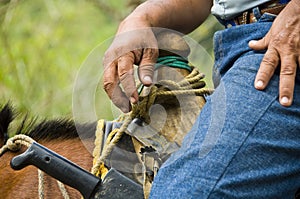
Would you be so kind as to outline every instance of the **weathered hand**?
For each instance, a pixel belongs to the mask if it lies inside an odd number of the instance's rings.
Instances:
[[[151,1],[146,1],[137,7],[120,25],[116,37],[105,54],[103,62],[104,66],[104,89],[115,105],[119,107],[124,112],[128,112],[130,108],[129,98],[132,103],[138,102],[138,94],[135,85],[133,73],[133,63],[139,66],[138,71],[140,80],[144,85],[148,86],[152,84],[154,65],[158,56],[158,51],[157,42],[155,37],[160,31],[153,33],[152,27],[157,27],[174,30],[184,33],[188,33],[192,31],[202,23],[206,19],[210,12],[213,0],[190,0],[189,2],[176,0],[153,0]],[[122,86],[123,90],[119,87]]]
[[[135,104],[138,100],[138,95],[135,83],[133,66],[134,64],[138,65],[138,73],[140,81],[145,85],[148,86],[152,84],[152,80],[154,68],[154,64],[158,56],[157,42],[149,24],[143,22],[138,19],[134,20],[124,21],[120,26],[117,34],[113,42],[105,54],[103,62],[104,68],[104,88],[113,103],[124,112],[130,111],[131,107],[130,102]]]
[[[270,30],[265,37],[260,40],[256,41],[250,41],[249,46],[255,50],[262,50],[267,49],[266,53],[263,59],[257,74],[255,81],[255,88],[261,90],[265,89],[274,73],[275,69],[280,65],[280,76],[279,95],[280,103],[284,106],[291,106],[293,99],[293,95],[295,83],[295,79],[297,67],[300,63],[300,0],[292,0],[276,18]]]

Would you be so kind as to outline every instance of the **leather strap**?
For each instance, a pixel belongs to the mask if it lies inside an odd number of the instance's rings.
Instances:
[[[272,1],[270,2],[269,2],[260,6],[259,6],[261,14],[267,13],[277,15],[284,9],[287,4],[282,4]],[[250,24],[251,23],[257,22],[257,20],[253,12],[247,11],[246,11],[242,13],[242,15],[235,17],[234,20],[233,20],[236,25]]]

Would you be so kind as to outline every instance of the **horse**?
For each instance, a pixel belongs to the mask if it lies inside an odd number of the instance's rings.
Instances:
[[[155,87],[158,93],[151,105],[147,108],[146,113],[151,126],[158,127],[158,130],[168,142],[172,142],[180,146],[184,136],[191,128],[205,103],[205,96],[213,92],[208,89],[201,90],[205,85],[202,74],[196,70],[191,71],[184,68],[172,68],[164,66],[158,68],[155,73],[156,81]],[[97,128],[97,122],[82,124],[75,124],[75,122],[69,119],[58,119],[56,120],[45,120],[39,123],[31,122],[27,125],[24,121],[16,134],[21,133],[28,135],[37,142],[56,152],[75,163],[86,170],[91,170],[93,163],[93,156],[86,147],[86,142],[90,146],[95,147],[94,143],[95,139],[95,132]],[[39,194],[38,189],[38,173],[35,167],[29,166],[17,172],[11,168],[9,163],[12,158],[24,152],[27,147],[22,147],[19,151],[15,152],[8,151],[0,157],[0,181],[1,179],[0,194],[0,198],[37,198]],[[122,164],[116,163],[112,160],[108,162],[110,167],[117,167],[125,175],[138,183],[142,184],[141,175],[141,168],[138,172],[134,167],[141,164],[140,152],[143,145],[140,141],[125,133],[115,147],[127,151],[131,154],[135,154],[131,164],[126,156]],[[14,119],[13,109],[8,105],[5,105],[0,112],[0,148],[5,142],[9,125]],[[54,179],[49,176],[45,175],[44,180],[44,188],[43,196],[46,198],[64,198],[61,194],[58,186]],[[80,198],[81,196],[78,191],[70,187],[66,186],[66,190],[71,198]],[[176,43],[176,49],[181,40],[175,35],[169,34],[170,40]],[[141,94],[141,98],[145,99],[150,90],[144,89]],[[78,137],[78,131],[85,132],[83,136]],[[168,50],[159,53],[165,55]],[[126,166],[124,164],[131,169],[121,169]],[[185,93],[183,89],[187,89],[190,91]],[[164,41],[168,40],[164,34]],[[170,46],[168,42],[164,45]],[[161,49],[166,49],[166,47],[161,47]],[[117,156],[114,160],[119,160]],[[139,108],[145,111],[143,107]],[[111,155],[109,158],[113,159]]]
[[[74,162],[84,169],[91,170],[93,157],[92,156],[83,144],[81,140],[78,136],[75,123],[73,121],[66,119],[59,119],[55,120],[43,121],[35,125],[32,124],[26,127],[22,125],[16,134],[26,132],[25,134],[52,150],[57,152],[68,159]],[[18,171],[13,170],[10,166],[10,160],[17,155],[23,153],[26,149],[26,147],[22,147],[20,151],[14,152],[7,151],[0,159],[0,181],[1,179],[0,194],[1,198],[38,198],[38,174],[37,169],[32,166],[27,167],[22,170]],[[9,125],[13,120],[14,116],[11,106],[5,104],[0,113],[0,127],[1,147],[4,143],[4,138],[7,134]],[[49,176],[45,175],[44,180],[44,198],[62,198],[60,191],[55,179],[54,179]],[[94,132],[96,127],[96,123],[91,123],[91,124],[79,126],[86,131],[86,140],[90,140],[91,145],[93,144],[94,136]],[[80,198],[81,194],[76,189],[66,186],[66,188],[70,198]]]

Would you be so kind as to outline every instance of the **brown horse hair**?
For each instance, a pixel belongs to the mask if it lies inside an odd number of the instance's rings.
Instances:
[[[46,141],[44,142],[60,139],[65,140],[79,137],[79,133],[81,139],[94,138],[94,134],[96,129],[96,122],[80,124],[75,123],[73,120],[66,118],[61,118],[48,120],[46,119],[38,122],[38,118],[36,117],[32,118],[28,118],[28,115],[26,115],[19,126],[15,134],[26,134],[32,138],[36,141]],[[4,105],[0,112],[0,147],[5,143],[7,139],[9,134],[8,132],[8,128],[10,124],[15,118],[17,114],[12,107],[11,103],[6,103],[8,104]]]
[[[46,147],[58,153],[86,170],[92,169],[93,160],[93,156],[84,145],[82,141],[84,139],[93,146],[93,140],[97,123],[77,124],[72,120],[68,119],[38,120],[38,117],[30,118],[26,115],[25,118],[21,120],[21,124],[14,124],[17,128],[16,134],[25,134],[29,136]],[[12,158],[22,153],[26,150],[26,147],[22,147],[18,152],[11,152],[9,151],[1,156],[0,161],[0,177],[1,181],[0,190],[0,198],[38,198],[38,173],[36,168],[29,166],[19,171],[16,171],[11,168],[9,163]],[[0,111],[0,135],[1,141],[0,146],[3,145],[5,135],[8,135],[11,130],[9,126],[15,117],[16,113],[10,104],[5,104]],[[45,174],[44,179],[44,194],[45,198],[63,198],[55,179]],[[70,198],[80,198],[81,194],[76,190],[68,186],[66,186],[67,191]],[[80,136],[77,134],[81,132]],[[17,123],[17,120],[13,121]]]

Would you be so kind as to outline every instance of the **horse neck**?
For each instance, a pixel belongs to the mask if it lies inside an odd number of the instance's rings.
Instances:
[[[152,126],[161,128],[159,130],[169,141],[174,141],[181,145],[184,136],[191,128],[200,112],[201,109],[205,103],[205,100],[203,96],[189,95],[181,96],[169,97],[162,96],[157,98],[155,102],[156,105],[158,104],[159,106],[154,106],[154,111],[150,111],[151,125]],[[188,75],[189,71],[182,69],[166,67],[162,67],[155,73],[156,81],[158,82],[161,80],[171,80],[175,82],[178,82],[184,79],[184,77]]]
[[[16,153],[12,152],[6,152],[0,159],[0,163],[1,183],[6,186],[0,186],[1,198],[38,198],[38,171],[36,167],[29,166],[17,172],[12,169],[9,164],[11,159],[16,156],[24,152],[27,148],[23,148]],[[45,142],[41,141],[40,143],[44,145],[48,148],[54,151],[70,160],[86,170],[90,170],[92,166],[92,156],[89,152],[84,146],[79,138],[72,139],[68,139],[64,140],[59,139]],[[63,198],[58,187],[56,180],[45,174],[44,179],[44,194],[45,198]],[[79,198],[81,197],[80,193],[76,190],[70,187],[66,187],[70,198]],[[93,141],[92,139],[90,144],[93,145]]]

